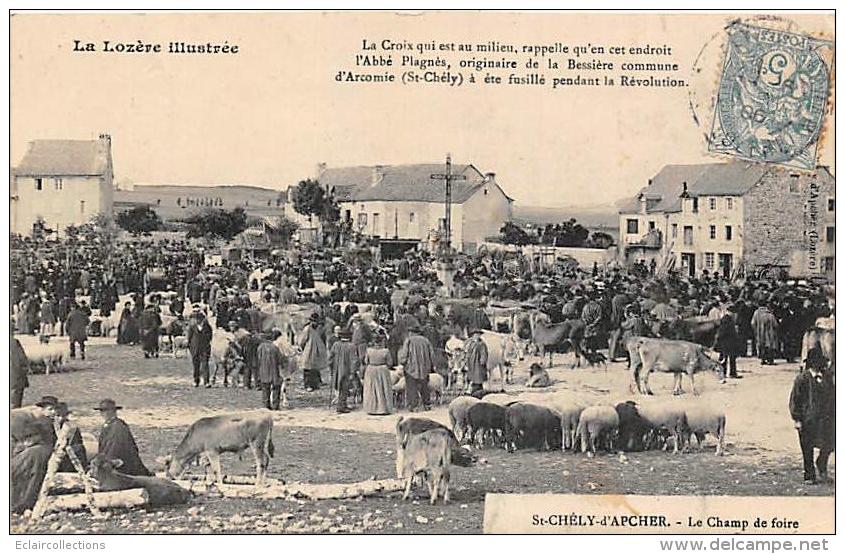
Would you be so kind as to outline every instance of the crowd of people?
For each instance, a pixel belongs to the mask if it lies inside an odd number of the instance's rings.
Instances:
[[[185,335],[192,360],[194,386],[212,386],[209,364],[212,336],[217,328],[234,333],[243,365],[243,386],[261,388],[263,406],[279,409],[283,370],[296,355],[306,394],[322,388],[327,374],[339,414],[348,412],[347,394],[360,390],[367,414],[388,414],[394,412],[391,369],[402,366],[407,407],[412,411],[430,409],[428,378],[431,373],[449,374],[445,345],[450,336],[467,336],[468,382],[472,392],[479,392],[487,379],[485,346],[477,335],[494,325],[485,310],[493,306],[544,312],[553,323],[580,319],[584,326],[584,347],[588,352],[607,348],[609,360],[626,356],[625,341],[634,335],[693,340],[717,350],[729,376],[738,378],[736,358],[756,355],[765,366],[781,359],[792,364],[800,356],[802,335],[821,317],[831,316],[830,292],[822,286],[799,281],[752,281],[736,283],[716,273],[692,278],[674,270],[658,278],[653,267],[594,267],[588,272],[568,263],[546,263],[523,255],[486,252],[451,258],[449,286],[439,279],[438,261],[428,252],[412,251],[395,260],[382,261],[366,251],[292,252],[282,258],[229,260],[210,267],[202,248],[183,240],[128,242],[108,247],[20,241],[12,257],[12,318],[18,334],[69,336],[71,358],[78,352],[83,357],[93,315],[107,319],[125,296],[115,338],[122,345],[141,345],[146,358],[159,356],[159,334]],[[275,346],[283,331],[256,328],[255,313],[294,304],[314,306],[311,317],[285,353]],[[20,407],[26,382],[25,358],[13,339],[12,407]],[[530,340],[530,328],[501,329]],[[357,311],[361,304],[369,305],[370,320]]]

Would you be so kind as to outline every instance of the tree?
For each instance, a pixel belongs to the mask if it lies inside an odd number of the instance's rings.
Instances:
[[[136,236],[160,230],[162,226],[162,221],[159,215],[149,206],[143,205],[124,212],[119,213],[116,218],[116,223],[123,229]]]
[[[247,225],[247,215],[243,208],[238,207],[231,210],[208,208],[184,220],[189,226],[187,238],[220,238],[229,240],[244,230]]]
[[[306,179],[298,183],[292,194],[294,207],[296,212],[309,217],[309,221],[314,215],[321,216],[326,210],[326,197],[325,192],[319,182],[311,179]]]
[[[520,246],[525,245],[532,244],[536,242],[522,227],[512,222],[507,222],[500,228],[500,238],[504,244],[511,244]]]
[[[323,231],[323,239],[324,245],[336,246],[342,234],[338,223],[340,219],[340,209],[333,195],[325,190],[317,180],[307,179],[301,182],[294,188],[292,196],[295,212],[308,216],[310,222],[316,215]]]
[[[585,244],[585,246],[589,247],[594,248],[606,249],[614,245],[614,239],[610,234],[603,232],[593,232]]]
[[[547,224],[544,230],[542,238],[542,243],[553,246],[572,247],[583,247],[589,234],[588,230],[577,222],[574,218],[572,218],[560,224]]]

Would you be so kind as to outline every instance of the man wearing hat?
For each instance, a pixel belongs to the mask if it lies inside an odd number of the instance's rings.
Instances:
[[[193,367],[194,386],[199,387],[201,379],[206,388],[211,387],[209,371],[209,361],[211,350],[212,329],[210,324],[207,320],[204,313],[199,305],[194,305],[190,323],[187,332],[187,341]]]
[[[81,359],[85,360],[85,343],[87,339],[87,331],[90,320],[89,316],[83,311],[79,305],[74,304],[66,320],[66,329],[70,345],[70,358],[74,359],[76,355],[76,347],[78,344],[81,356]]]
[[[66,402],[58,402],[55,407],[55,421],[59,429],[65,424],[70,425],[71,428],[67,445],[69,446],[79,460],[83,468],[87,470],[88,466],[88,459],[81,432],[78,426],[74,425],[69,422],[69,414],[71,413]],[[75,472],[76,468],[69,456],[64,456],[58,470],[60,472]]]
[[[34,405],[23,408],[11,409],[10,414],[10,494],[11,509],[13,513],[21,513],[35,506],[47,469],[48,461],[52,454],[56,438],[52,419],[59,400],[53,396],[45,396]]]
[[[337,390],[337,413],[348,413],[347,399],[350,381],[353,374],[357,374],[360,370],[362,356],[357,346],[351,342],[352,334],[349,330],[342,329],[339,334],[339,340],[334,343],[328,354],[328,365],[330,369],[333,390]]]
[[[416,411],[421,407],[426,410],[430,409],[430,400],[428,384],[428,377],[434,367],[435,354],[431,342],[425,337],[420,334],[419,324],[414,324],[408,330],[409,334],[399,351],[398,358],[402,366],[405,377],[407,402],[410,411]]]
[[[470,330],[470,338],[465,344],[466,357],[467,377],[471,387],[470,394],[473,394],[483,389],[483,383],[488,380],[488,370],[487,366],[488,358],[488,349],[482,338],[482,330],[475,328]]]
[[[111,459],[119,459],[123,461],[121,472],[131,475],[148,476],[154,475],[147,468],[141,460],[134,437],[128,425],[121,419],[117,417],[117,410],[123,409],[111,399],[103,399],[95,410],[99,411],[104,421],[100,434],[98,444],[98,454]]]
[[[799,442],[802,452],[805,484],[816,484],[819,480],[825,483],[828,479],[828,459],[835,447],[835,387],[831,373],[827,367],[828,361],[824,356],[820,348],[814,347],[808,352],[804,370],[795,378],[789,401],[789,410],[799,435]],[[814,465],[813,456],[815,447],[819,452]]]
[[[319,389],[322,384],[321,371],[326,368],[328,364],[325,330],[321,324],[319,313],[313,312],[309,319],[309,323],[302,332],[298,345],[302,350],[302,360],[304,383],[307,392]]]

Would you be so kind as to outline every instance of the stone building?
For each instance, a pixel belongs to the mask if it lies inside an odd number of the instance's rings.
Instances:
[[[648,185],[620,208],[619,219],[621,251],[629,264],[640,260],[662,266],[679,268],[691,275],[698,275],[705,271],[733,275],[747,275],[773,269],[783,270],[794,276],[827,275],[832,277],[835,267],[835,179],[827,167],[819,167],[815,172],[801,172],[776,166],[734,161],[735,162],[692,165],[667,165],[650,180]]]
[[[31,235],[34,226],[40,225],[62,235],[68,226],[84,224],[97,214],[113,215],[113,171],[110,136],[102,133],[97,140],[36,140],[31,142],[27,151],[18,166],[12,169],[10,187],[10,232],[26,235]]]
[[[362,234],[386,240],[429,245],[445,228],[445,186],[442,180],[432,180],[431,174],[445,174],[445,164],[416,164],[389,166],[368,166],[328,168],[321,164],[318,169],[317,180],[335,195],[341,210],[341,219],[348,221]],[[513,199],[508,197],[496,180],[494,173],[483,173],[471,164],[452,164],[452,174],[465,176],[465,180],[452,181],[451,244],[459,251],[472,252],[488,237],[498,235],[501,226],[511,219]]]

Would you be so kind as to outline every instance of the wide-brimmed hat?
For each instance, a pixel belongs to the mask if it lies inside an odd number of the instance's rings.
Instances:
[[[45,396],[42,396],[41,400],[35,403],[35,406],[42,407],[51,407],[56,408],[59,402],[57,397],[49,395]]]
[[[122,406],[117,405],[113,399],[108,398],[101,400],[98,407],[94,408],[97,411],[102,411],[117,410],[122,409]]]
[[[808,351],[807,356],[804,362],[806,368],[818,369],[822,370],[827,368],[828,361],[819,347],[813,347]]]
[[[68,406],[67,402],[58,402],[55,407],[56,413],[61,416],[66,416],[71,413],[71,411]]]

